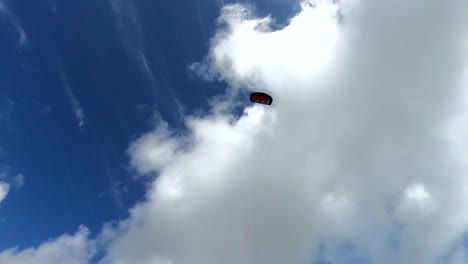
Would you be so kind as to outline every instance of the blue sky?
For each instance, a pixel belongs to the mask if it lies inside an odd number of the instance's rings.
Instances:
[[[0,0],[0,263],[58,263],[67,255],[71,264],[190,263],[302,263],[465,263],[468,259],[464,237],[468,228],[468,191],[465,132],[468,109],[466,99],[466,28],[466,1],[456,0],[449,4],[394,3],[350,0],[336,1],[296,1],[282,0],[232,1],[68,0]],[[247,93],[259,90],[269,92],[275,99],[271,108],[246,105]]]
[[[1,170],[7,174],[9,180],[21,172],[25,178],[25,186],[11,191],[7,199],[1,206],[0,249],[15,247],[24,248],[37,245],[42,241],[73,230],[80,224],[86,224],[95,235],[103,223],[127,217],[127,209],[143,198],[146,179],[134,179],[126,153],[130,140],[151,128],[155,110],[174,127],[182,127],[177,100],[187,113],[207,108],[207,97],[223,92],[224,86],[218,83],[211,83],[189,75],[187,71],[188,65],[203,58],[208,51],[209,41],[216,29],[215,21],[220,12],[221,2],[211,1],[190,1],[185,3],[170,1],[138,1],[134,3],[139,25],[124,24],[133,32],[125,34],[119,28],[109,2],[81,1],[62,2],[46,1],[2,1],[1,19],[0,82]],[[288,13],[293,12],[294,5],[283,1],[260,1],[254,4],[260,13],[273,13],[284,19]],[[142,45],[154,78],[154,86],[133,56],[132,50]],[[74,104],[79,104],[84,116],[83,130],[79,128]],[[18,28],[28,37],[20,44]],[[122,17],[134,15],[123,9]]]

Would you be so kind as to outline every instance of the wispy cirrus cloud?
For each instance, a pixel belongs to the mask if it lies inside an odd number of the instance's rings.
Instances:
[[[25,31],[24,30],[20,21],[16,16],[9,8],[5,2],[1,1],[0,2],[0,17],[4,16],[8,22],[10,22],[12,26],[13,26],[18,34],[18,44],[20,48],[22,48],[28,45],[28,39]]]
[[[81,106],[73,92],[73,91],[69,83],[67,76],[61,63],[58,64],[58,69],[59,77],[64,88],[66,94],[70,102],[72,109],[74,115],[78,123],[78,127],[82,130],[84,130],[86,124],[86,120],[83,108]]]
[[[158,107],[161,99],[161,90],[170,91],[165,97],[170,97],[174,104],[178,105],[180,110],[182,106],[181,102],[173,92],[170,82],[164,73],[155,74],[154,70],[157,69],[161,70],[167,68],[165,55],[161,50],[158,58],[152,60],[148,55],[146,41],[144,27],[142,26],[140,14],[135,4],[131,1],[113,0],[109,0],[110,5],[115,21],[116,27],[123,45],[129,58],[133,60],[138,70],[142,73],[147,84],[145,87],[148,91],[154,104]],[[158,49],[159,47],[153,47],[151,49]]]
[[[148,80],[150,89],[154,90],[157,88],[155,78],[150,66],[150,62],[148,61],[145,49],[145,41],[143,28],[140,21],[140,16],[137,9],[132,1],[113,0],[109,0],[110,6],[114,16],[118,32],[119,32],[122,43],[129,57],[134,60],[137,66],[140,67],[145,76]]]

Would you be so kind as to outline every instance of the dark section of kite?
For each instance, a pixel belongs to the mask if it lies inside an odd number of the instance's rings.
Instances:
[[[254,103],[264,104],[267,105],[271,105],[273,101],[273,98],[269,95],[265,93],[259,92],[255,92],[250,95],[250,101]]]

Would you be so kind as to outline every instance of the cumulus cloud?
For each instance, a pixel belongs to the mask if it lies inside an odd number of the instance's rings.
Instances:
[[[0,181],[0,203],[6,198],[10,190],[10,185],[8,183]]]
[[[274,31],[271,17],[257,18],[250,7],[230,4],[221,11],[218,30],[206,60],[191,67],[203,77],[228,83],[228,94],[257,90],[270,92],[275,99],[271,107],[255,105],[247,107],[241,117],[235,118],[230,111],[236,103],[228,97],[213,102],[213,112],[203,116],[186,116],[187,133],[176,133],[162,120],[157,127],[133,141],[129,149],[132,166],[141,174],[158,174],[148,191],[146,200],[132,208],[130,218],[113,225],[106,225],[100,239],[107,252],[100,264],[184,264],[241,263],[270,264],[323,262],[328,263],[465,263],[467,256],[462,237],[468,229],[468,181],[466,177],[468,149],[468,104],[465,80],[468,1],[460,0],[449,1],[304,1],[301,10],[286,27]],[[75,236],[55,241],[79,240],[67,249],[67,263],[86,263],[91,242],[87,238],[87,232],[81,230]],[[13,257],[34,256],[55,256],[36,263],[61,263],[62,251],[47,250],[41,255],[41,247],[19,252],[10,250],[0,253],[0,262],[15,263]]]
[[[171,138],[171,133],[167,124],[163,123],[153,131],[144,135],[133,142],[129,149],[129,154],[131,158],[131,165],[138,170],[139,174],[144,174],[152,172],[159,172],[162,168],[173,160],[177,151],[180,147],[180,141],[175,138]]]
[[[37,247],[33,248],[28,248],[20,251],[15,248],[0,252],[0,263],[17,264],[61,264],[65,263],[74,264],[83,264],[90,263],[91,258],[95,253],[94,244],[88,240],[89,232],[87,228],[81,226],[77,232],[73,235],[65,234],[53,240],[43,243]]]
[[[159,174],[147,196],[147,201],[132,208],[130,219],[120,222],[103,263],[257,263],[309,263],[313,261],[327,261],[331,263],[348,263],[356,260],[374,263],[437,263],[445,258],[457,263],[466,259],[466,252],[460,241],[468,227],[466,142],[463,131],[468,109],[463,103],[466,36],[468,1],[447,1],[321,1],[303,2],[301,11],[282,29],[272,30],[273,18],[257,18],[248,6],[228,5],[221,12],[218,32],[212,41],[210,53],[204,61],[191,67],[203,77],[225,81],[231,92],[260,90],[270,92],[276,98],[272,107],[250,106],[237,121],[229,112],[230,100],[223,101],[220,110],[203,117],[189,116],[185,120],[190,133],[184,136],[172,134],[165,123],[134,142],[130,148],[132,163],[141,173],[155,172]]]

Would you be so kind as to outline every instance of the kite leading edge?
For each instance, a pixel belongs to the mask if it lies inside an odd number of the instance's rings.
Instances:
[[[259,92],[255,92],[250,95],[250,101],[254,103],[258,103],[267,105],[271,105],[273,101],[273,98],[269,95],[265,93]]]

